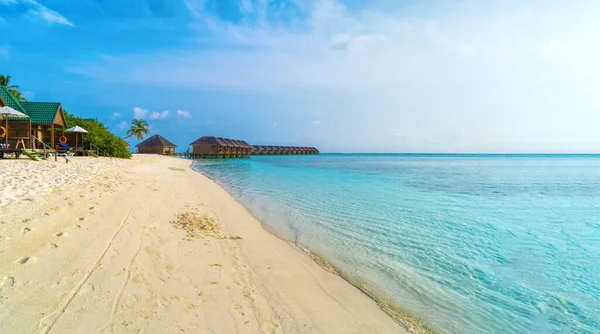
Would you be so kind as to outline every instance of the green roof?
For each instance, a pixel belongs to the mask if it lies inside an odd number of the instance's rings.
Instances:
[[[4,87],[0,86],[0,97],[8,107],[10,107],[18,111],[23,112],[28,115],[32,123],[53,124],[61,105],[59,102],[26,102],[20,101],[15,97]],[[12,120],[28,120],[25,118],[15,118],[11,117]]]
[[[21,112],[25,112],[25,111],[22,106],[20,101],[9,92],[5,87],[1,86],[0,87],[0,97],[5,104],[9,107]]]
[[[32,123],[42,123],[49,124],[54,123],[54,121],[61,105],[60,103],[56,102],[20,102],[23,108],[25,113],[30,117]]]

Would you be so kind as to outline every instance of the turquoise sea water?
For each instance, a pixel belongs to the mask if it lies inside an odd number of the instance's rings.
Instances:
[[[272,232],[321,256],[338,269],[343,276],[381,301],[392,304],[421,321],[438,333],[600,333],[600,156],[497,155],[322,155],[314,156],[254,157],[250,159],[195,161],[194,168],[215,180],[244,205]]]

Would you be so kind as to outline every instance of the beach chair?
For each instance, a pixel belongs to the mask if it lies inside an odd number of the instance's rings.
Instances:
[[[74,151],[82,151],[83,147],[76,147],[70,146],[66,143],[60,142],[56,145],[56,151],[58,152],[58,156],[65,156],[70,157],[75,155]]]

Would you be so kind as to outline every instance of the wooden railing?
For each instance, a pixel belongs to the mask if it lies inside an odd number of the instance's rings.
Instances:
[[[47,152],[53,153],[56,162],[58,159],[58,151],[52,148],[42,141],[35,136],[32,135],[33,145],[31,145],[35,148],[36,147],[35,143],[36,141],[42,144],[42,146],[44,150],[44,156],[47,157],[49,153]],[[67,157],[68,156],[63,156],[68,164],[69,160]]]
[[[110,156],[106,153],[106,152],[100,149],[95,145],[91,143],[90,144],[90,150],[94,151],[95,149],[97,157],[98,155],[99,157],[101,152],[104,157]]]

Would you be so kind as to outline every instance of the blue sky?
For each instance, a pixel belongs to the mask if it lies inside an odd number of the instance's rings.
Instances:
[[[595,14],[600,13],[600,1],[524,1],[276,0],[0,0],[0,73],[12,75],[31,101],[59,101],[71,113],[104,121],[116,133],[122,135],[133,117],[146,117],[154,133],[160,133],[183,148],[200,135],[214,135],[243,139],[253,144],[314,145],[328,152],[600,152],[600,25]]]

